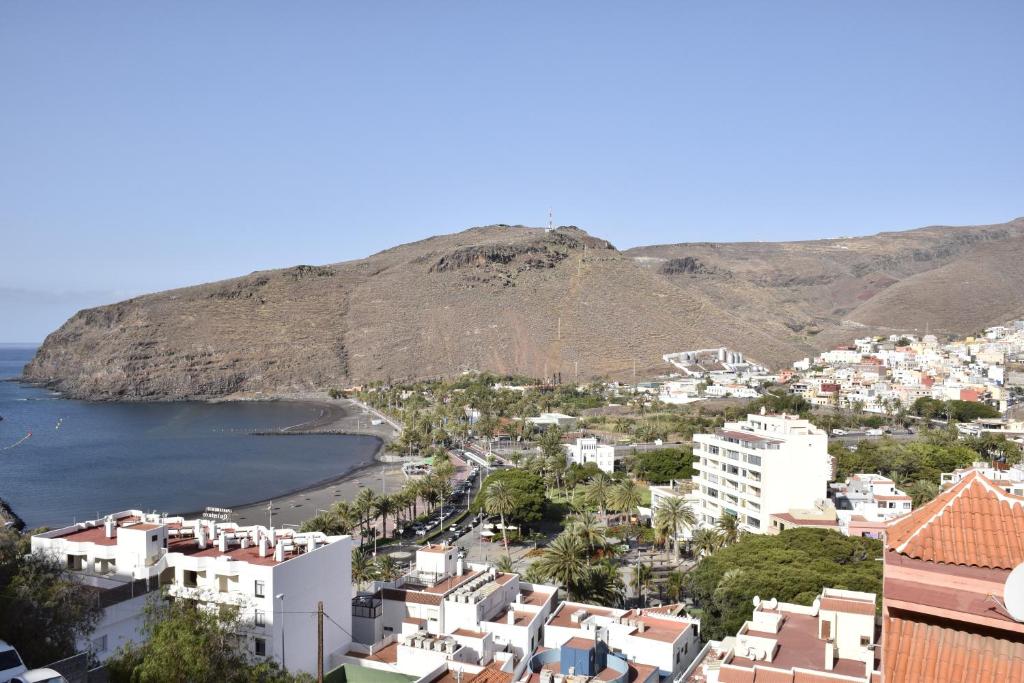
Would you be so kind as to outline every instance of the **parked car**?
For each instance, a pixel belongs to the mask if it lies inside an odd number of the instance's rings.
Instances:
[[[873,428],[866,430],[865,434],[868,436],[882,436],[884,433],[882,429]]]
[[[843,436],[847,435],[847,431],[842,429],[833,429],[831,433],[834,436]]]

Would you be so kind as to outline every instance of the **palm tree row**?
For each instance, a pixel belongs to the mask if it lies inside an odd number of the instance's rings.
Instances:
[[[302,525],[302,531],[320,531],[334,535],[351,533],[358,528],[361,544],[375,533],[377,520],[382,520],[382,538],[388,538],[388,522],[390,517],[393,531],[418,517],[421,502],[429,512],[448,499],[452,491],[451,477],[454,473],[454,467],[445,459],[436,465],[432,473],[422,478],[408,481],[402,489],[394,494],[380,495],[368,488],[362,489],[354,501],[339,501],[328,510],[322,511]]]

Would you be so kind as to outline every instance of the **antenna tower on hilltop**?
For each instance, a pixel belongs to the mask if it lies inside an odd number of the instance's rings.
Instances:
[[[551,208],[549,208],[549,218],[547,230],[552,232],[553,228],[553,212]]]

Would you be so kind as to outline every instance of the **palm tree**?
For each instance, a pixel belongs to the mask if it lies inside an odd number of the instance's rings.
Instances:
[[[512,492],[503,481],[494,481],[487,489],[485,494],[484,507],[487,513],[500,515],[503,540],[507,555],[510,559],[510,551],[507,539],[506,516],[512,513],[515,508],[515,501]]]
[[[725,513],[720,516],[716,526],[719,534],[722,540],[722,544],[726,546],[733,544],[740,538],[741,532],[739,519],[736,515]]]
[[[357,524],[355,512],[351,503],[347,501],[339,501],[332,506],[331,510],[336,519],[338,529],[340,534],[350,534],[353,528]]]
[[[607,509],[609,502],[609,498],[612,487],[612,481],[608,475],[602,472],[602,473],[592,478],[583,488],[584,501],[589,505],[593,505],[599,509],[607,522]]]
[[[654,513],[654,522],[655,528],[660,529],[671,537],[676,559],[679,555],[679,535],[683,528],[693,528],[697,522],[696,516],[692,509],[682,498],[670,497],[661,501]]]
[[[513,562],[509,556],[499,558],[499,559],[495,565],[498,571],[504,573],[514,573],[515,571]]]
[[[626,516],[627,520],[641,503],[643,499],[642,489],[633,479],[625,479],[612,487],[609,493],[609,503],[612,508]]]
[[[356,583],[358,590],[362,590],[363,584],[373,580],[377,577],[376,566],[369,554],[360,549],[358,549],[352,552],[352,581]]]
[[[685,575],[682,571],[675,570],[668,574],[666,580],[666,590],[669,598],[674,602],[678,602],[681,600],[685,585]]]
[[[646,595],[649,591],[653,581],[653,573],[652,568],[648,565],[638,563],[634,569],[631,585],[640,600],[640,607],[645,606],[647,601]]]
[[[585,548],[580,539],[573,534],[563,533],[554,539],[544,551],[542,556],[534,564],[542,574],[550,580],[554,580],[566,588],[571,597],[575,597],[579,585],[586,575],[588,566]]]
[[[576,588],[577,598],[582,601],[612,607],[616,607],[622,604],[625,588],[617,566],[609,560],[604,560],[588,567],[585,578]]]
[[[359,519],[360,529],[365,531],[361,533],[360,544],[362,546],[364,540],[364,536],[368,534],[371,520],[375,519],[376,507],[376,494],[370,489],[363,489],[358,495],[355,501],[355,509]]]
[[[394,499],[390,496],[381,496],[375,500],[375,516],[379,516],[382,520],[383,527],[382,530],[382,538],[387,540],[387,530],[386,528],[388,516],[397,513],[398,508]],[[394,523],[397,527],[397,518]]]
[[[692,548],[694,553],[698,556],[706,556],[711,554],[718,550],[722,545],[720,536],[715,530],[706,528],[696,530],[693,535],[692,542]]]
[[[378,578],[384,581],[391,582],[401,576],[401,570],[397,562],[391,556],[384,555],[376,560],[374,569]]]
[[[592,555],[597,547],[604,547],[607,543],[607,528],[592,511],[584,511],[572,516],[567,527],[568,531],[578,536],[583,543],[589,547]]]

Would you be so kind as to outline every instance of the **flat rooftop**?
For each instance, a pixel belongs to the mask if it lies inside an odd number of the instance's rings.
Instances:
[[[772,661],[762,660],[756,661],[745,657],[733,656],[727,663],[737,667],[750,668],[757,667],[784,670],[799,668],[825,672],[825,641],[818,638],[818,617],[784,612],[785,617],[778,633],[774,633],[751,630],[746,631],[747,635],[777,640],[778,646]],[[865,674],[865,665],[862,661],[846,659],[837,659],[831,673],[836,674],[863,678]],[[733,679],[721,676],[722,683],[727,683]]]

